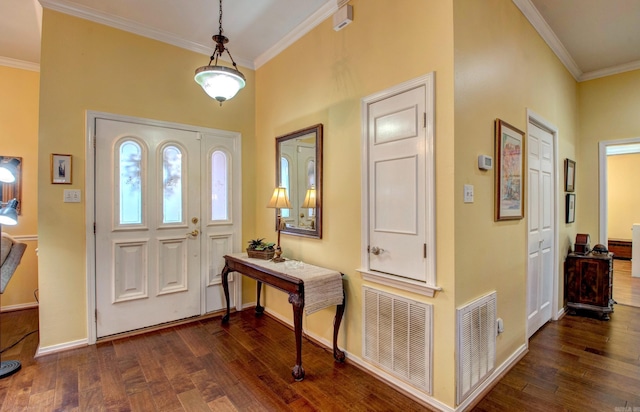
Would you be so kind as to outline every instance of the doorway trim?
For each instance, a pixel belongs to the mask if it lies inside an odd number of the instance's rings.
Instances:
[[[632,144],[640,144],[640,137],[622,139],[602,141],[599,142],[599,239],[598,243],[605,245],[608,245],[608,203],[607,199],[608,187],[607,156],[606,152],[609,146]]]
[[[204,134],[212,134],[233,139],[237,145],[238,150],[241,154],[241,133],[177,123],[87,110],[85,124],[86,140],[85,149],[85,193],[86,265],[86,293],[87,315],[87,344],[96,344],[97,339],[96,316],[96,295],[95,291],[96,261],[95,238],[94,230],[95,214],[95,125],[97,119],[101,119],[183,130]],[[234,237],[233,250],[241,251],[242,216],[241,197],[241,167],[234,171],[234,180],[238,179],[237,191],[233,190],[233,217],[237,219],[239,235]],[[242,310],[242,291],[241,276],[237,276],[238,284],[235,289],[235,310]],[[201,315],[205,313],[204,290],[201,290]]]
[[[528,130],[529,124],[533,124],[543,129],[552,135],[553,141],[553,163],[555,179],[553,183],[554,202],[552,206],[555,211],[554,216],[554,231],[553,235],[554,243],[554,248],[552,284],[552,301],[551,320],[558,320],[563,313],[565,309],[559,309],[559,272],[558,268],[559,264],[559,216],[564,215],[559,208],[560,202],[559,203],[558,189],[561,187],[560,182],[560,176],[558,164],[558,141],[559,132],[557,127],[532,110],[527,108],[527,128]],[[528,337],[528,323],[526,319],[526,309],[525,311],[525,324],[527,329],[526,333]],[[529,246],[527,238],[527,251]],[[531,219],[529,213],[527,219]],[[527,269],[527,277],[530,276]],[[530,132],[527,130],[527,137]]]

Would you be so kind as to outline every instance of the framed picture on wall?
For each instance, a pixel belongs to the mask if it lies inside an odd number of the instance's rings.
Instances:
[[[524,217],[524,193],[525,188],[524,173],[524,132],[499,119],[495,119],[495,156],[496,160],[495,181],[495,221],[520,219]]]
[[[72,155],[62,154],[51,154],[51,184],[72,184]]]
[[[569,194],[566,194],[566,223],[571,223],[575,222],[575,206],[576,199],[575,194],[571,193],[567,193]]]
[[[574,192],[575,184],[575,176],[576,162],[567,158],[565,161],[565,192]]]

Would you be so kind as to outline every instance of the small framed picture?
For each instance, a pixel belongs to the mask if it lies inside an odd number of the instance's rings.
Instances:
[[[567,158],[565,161],[565,192],[574,192],[575,188],[575,176],[576,162]]]
[[[51,184],[72,184],[72,155],[62,154],[51,154]]]
[[[572,193],[568,193],[567,195],[566,193],[566,223],[574,223],[575,221],[575,209],[576,195]]]

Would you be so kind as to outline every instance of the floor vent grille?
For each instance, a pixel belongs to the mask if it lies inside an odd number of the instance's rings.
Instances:
[[[431,395],[432,331],[432,305],[411,300],[365,286],[363,286],[364,303],[363,336],[364,359],[409,384]]]
[[[495,367],[496,347],[496,292],[492,293],[476,300],[457,310],[458,340],[458,349],[457,400],[459,404],[488,377]]]

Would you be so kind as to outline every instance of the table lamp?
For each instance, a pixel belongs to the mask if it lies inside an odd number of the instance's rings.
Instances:
[[[280,234],[281,230],[285,228],[286,224],[280,213],[280,209],[285,208],[290,209],[291,205],[288,198],[286,188],[284,187],[277,187],[274,191],[272,197],[267,206],[269,208],[275,208],[277,211],[277,244],[274,258],[271,260],[274,262],[283,262],[285,259],[281,257],[282,251],[280,245]]]
[[[307,191],[301,208],[315,209],[316,205],[316,190],[314,186],[311,186]],[[314,229],[315,227],[315,218],[314,216],[315,214],[313,210],[309,215],[309,217],[312,217],[311,222],[311,228]]]

